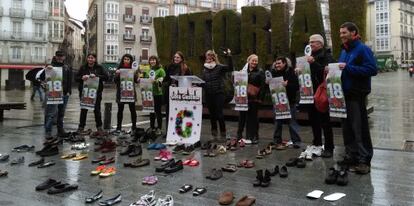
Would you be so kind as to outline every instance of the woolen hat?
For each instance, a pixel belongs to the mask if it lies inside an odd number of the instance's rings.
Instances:
[[[311,35],[309,38],[310,43],[312,41],[316,42],[320,42],[322,45],[323,47],[324,43],[324,38],[319,34],[313,34],[315,35]]]

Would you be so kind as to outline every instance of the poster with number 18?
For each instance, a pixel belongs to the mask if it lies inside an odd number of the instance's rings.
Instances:
[[[47,91],[46,95],[47,99],[47,104],[63,104],[63,100],[62,75],[62,67],[53,67],[53,69],[45,69],[45,75],[47,82]]]
[[[134,76],[134,72],[136,72],[132,69],[120,69],[120,94],[121,92],[120,98],[120,102],[134,102],[135,100],[135,93]]]
[[[248,79],[248,75],[246,71],[235,71],[234,74],[234,96],[235,104],[236,104],[234,109],[237,111],[247,111],[248,109],[248,100],[247,91]]]
[[[313,86],[312,84],[310,66],[308,62],[306,57],[299,57],[297,58],[296,59],[296,67],[300,69],[301,71],[298,77],[300,86],[300,99],[299,103],[302,104],[313,104],[314,102]]]
[[[140,81],[140,88],[142,99],[142,111],[145,112],[154,112],[154,107],[153,88],[153,80],[151,79],[145,78],[141,78]]]
[[[283,81],[284,83],[283,77],[279,77],[275,78],[272,78],[269,83],[269,87],[271,94],[275,116],[275,119],[290,119],[291,117],[290,108],[288,99],[285,86],[283,86]]]
[[[94,77],[96,78],[89,78],[85,81],[84,81],[81,99],[80,105],[81,109],[85,109],[92,110],[95,108],[96,99],[97,97],[97,93],[99,85],[99,77]]]
[[[329,104],[329,108],[330,116],[332,117],[345,118],[347,117],[346,112],[346,108],[344,96],[342,88],[341,76],[342,72],[339,67],[339,63],[328,64],[329,70],[329,72],[327,76],[327,92]]]

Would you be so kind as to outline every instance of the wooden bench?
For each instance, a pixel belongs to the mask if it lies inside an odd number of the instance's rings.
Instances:
[[[26,103],[22,102],[0,102],[0,122],[4,120],[4,110],[9,110],[13,109],[18,110],[25,110],[26,108]]]

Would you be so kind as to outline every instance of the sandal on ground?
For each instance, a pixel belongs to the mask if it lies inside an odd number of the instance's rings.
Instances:
[[[193,192],[193,196],[199,196],[203,194],[207,191],[206,188],[195,188],[195,190]]]
[[[193,187],[191,184],[184,184],[179,190],[180,193],[186,193],[194,188]]]

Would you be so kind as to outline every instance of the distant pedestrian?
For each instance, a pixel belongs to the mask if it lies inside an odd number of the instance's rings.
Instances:
[[[36,79],[30,82],[32,82],[32,88],[31,101],[34,101],[34,99],[37,92],[39,96],[39,99],[42,103],[43,101],[43,90],[41,82],[39,79]]]
[[[358,28],[354,23],[346,22],[340,26],[340,36],[342,43],[342,51],[338,60],[340,69],[342,70],[342,85],[345,97],[347,117],[343,122],[343,135],[346,155],[344,159],[340,164],[349,166],[349,170],[362,174],[366,174],[370,172],[370,165],[373,154],[373,150],[369,128],[367,111],[366,106],[367,95],[371,92],[371,77],[377,74],[376,62],[373,53],[370,48],[361,42],[359,34]]]

